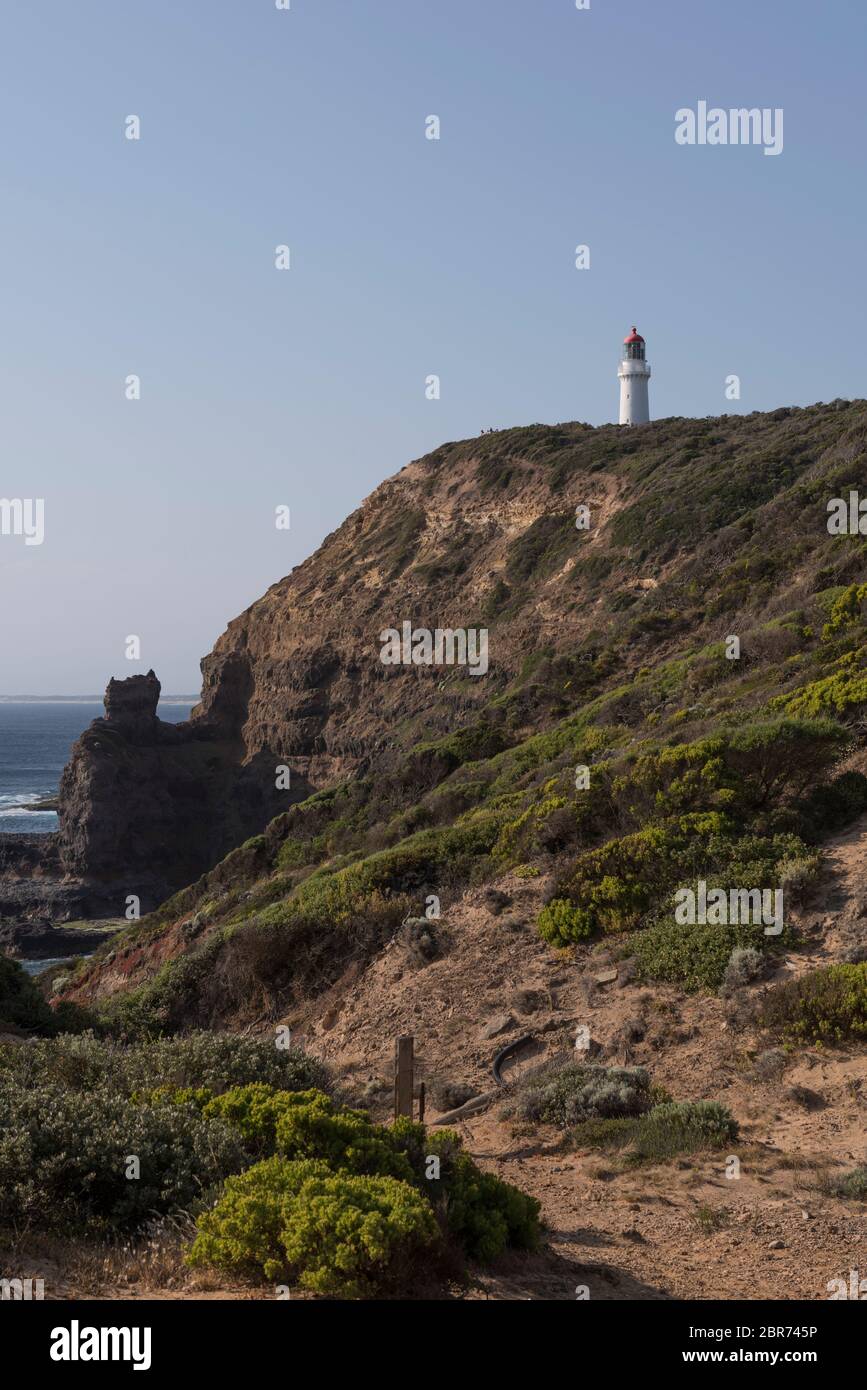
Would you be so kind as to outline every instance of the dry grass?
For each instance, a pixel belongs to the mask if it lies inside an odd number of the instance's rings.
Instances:
[[[225,1278],[208,1271],[189,1270],[184,1263],[184,1253],[194,1233],[194,1223],[188,1215],[161,1222],[142,1238],[104,1241],[82,1238],[71,1239],[29,1230],[3,1234],[0,1238],[0,1263],[6,1269],[13,1269],[21,1277],[42,1277],[48,1298],[81,1297],[85,1298],[144,1297],[185,1292],[192,1295],[226,1288]],[[252,1291],[239,1283],[235,1297],[249,1296]]]

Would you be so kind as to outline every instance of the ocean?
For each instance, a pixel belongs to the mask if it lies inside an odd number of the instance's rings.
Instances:
[[[105,715],[102,701],[86,702],[0,702],[0,833],[49,833],[57,829],[57,817],[54,811],[19,810],[57,793],[61,772],[67,761],[72,745],[93,719]],[[175,723],[187,719],[194,702],[160,702],[158,713],[163,721]]]

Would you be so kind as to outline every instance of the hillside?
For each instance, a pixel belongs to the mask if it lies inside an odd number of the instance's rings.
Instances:
[[[308,994],[292,939],[325,941],[325,980],[364,942],[386,940],[407,911],[421,912],[427,892],[449,902],[466,887],[510,868],[567,879],[575,853],[597,855],[601,879],[611,874],[600,847],[654,822],[707,813],[758,835],[750,856],[772,864],[810,855],[826,811],[805,805],[806,783],[824,777],[859,737],[857,720],[864,681],[860,600],[837,601],[863,569],[864,539],[828,535],[826,502],[856,486],[867,426],[867,406],[844,403],[711,421],[663,421],[635,430],[536,427],[442,448],[387,482],[306,562],[232,623],[204,664],[204,696],[191,724],[232,719],[241,769],[273,787],[275,766],[285,757],[296,781],[318,789],[117,944],[76,979],[74,993],[90,998],[149,981],[170,956],[187,960],[179,1007],[210,1024],[260,1007],[237,988],[198,1000],[194,961],[214,980],[213,957],[229,958],[268,937],[280,962],[272,1008]],[[491,669],[475,678],[465,667],[385,666],[379,661],[379,632],[408,620],[417,627],[488,627]],[[720,871],[718,836],[697,820],[681,832],[675,857],[694,870]],[[635,926],[649,911],[657,884],[627,905],[603,905],[588,934]],[[802,722],[750,745],[745,725],[779,720],[795,714]],[[599,765],[588,792],[576,794],[571,770],[577,764]],[[844,718],[843,729],[806,728],[802,716]],[[590,507],[589,531],[575,529],[576,507]],[[724,655],[728,635],[740,637],[740,659]],[[832,613],[840,631],[822,635]],[[857,802],[861,782],[845,784]]]
[[[575,1057],[576,1036],[599,1065],[645,1069],[662,1104],[722,1103],[716,1146],[744,1163],[744,1182],[726,1183],[723,1157],[682,1159],[627,1118],[580,1123],[519,1099],[519,1122],[486,1103],[458,1123],[477,1160],[537,1195],[552,1231],[552,1251],[520,1286],[536,1297],[566,1297],[588,1263],[574,1252],[577,1190],[589,1243],[616,1243],[618,1275],[596,1268],[597,1297],[823,1297],[824,1280],[856,1260],[866,1230],[839,1185],[863,1186],[864,1048],[867,1037],[867,939],[862,912],[867,838],[867,616],[863,537],[828,534],[827,503],[858,488],[867,436],[867,404],[835,404],[704,421],[667,420],[631,430],[539,426],[443,447],[384,484],[314,555],[231,624],[204,665],[204,694],[191,725],[232,727],[240,766],[269,776],[284,758],[311,791],[190,885],[55,982],[53,1000],[84,1006],[121,1037],[211,1027],[267,1037],[285,1023],[382,1119],[388,1116],[394,1037],[413,1032],[435,1116],[494,1086],[490,1062],[504,1044],[526,1038],[511,1064],[509,1096],[530,1064]],[[381,664],[379,632],[408,620],[417,627],[487,627],[490,671]],[[676,892],[783,892],[780,923],[677,919]],[[589,507],[589,530],[575,528],[578,507]]]

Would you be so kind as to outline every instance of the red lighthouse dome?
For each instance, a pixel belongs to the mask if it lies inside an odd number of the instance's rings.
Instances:
[[[646,349],[645,340],[637,331],[634,325],[631,332],[623,341],[622,360],[644,361]]]

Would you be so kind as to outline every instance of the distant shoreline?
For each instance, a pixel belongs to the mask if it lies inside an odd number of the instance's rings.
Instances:
[[[104,704],[104,695],[66,697],[60,696],[43,697],[35,696],[8,696],[0,695],[0,705],[7,704],[67,704],[71,705],[86,704]],[[195,704],[201,700],[199,695],[168,695],[160,696],[159,705],[172,705]]]

